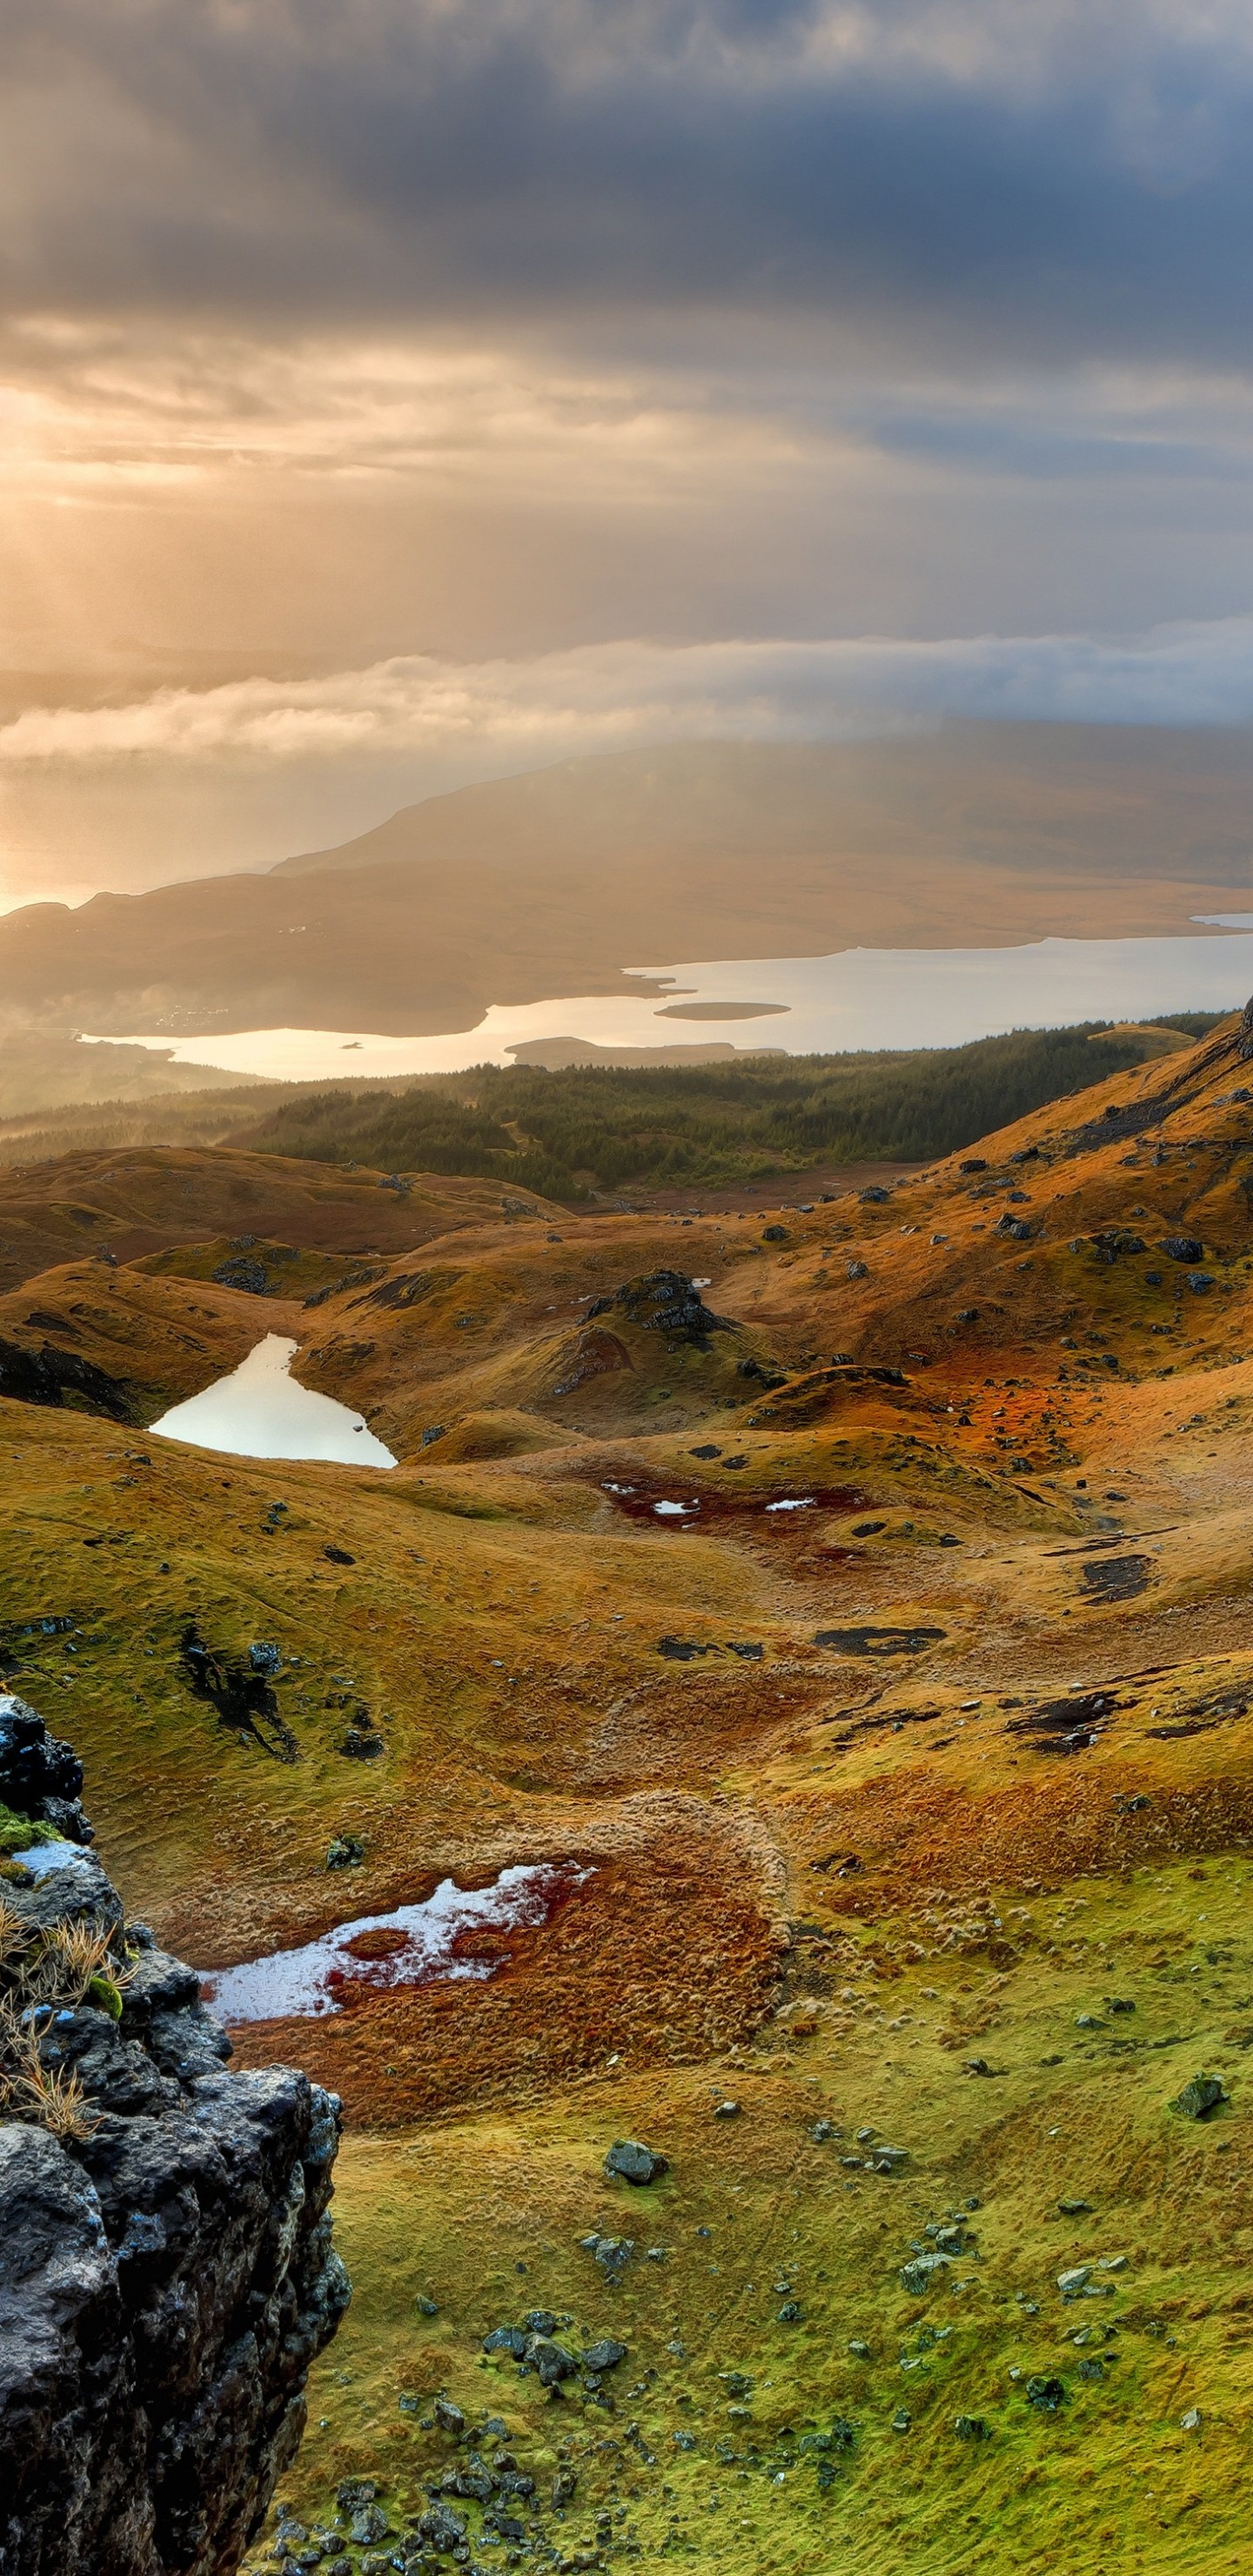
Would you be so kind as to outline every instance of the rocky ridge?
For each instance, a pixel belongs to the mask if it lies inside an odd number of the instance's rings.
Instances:
[[[229,2041],[200,2003],[196,1973],[158,1948],[147,1926],[125,1922],[121,1899],[87,1846],[79,1761],[22,1699],[0,1696],[0,1795],[15,1845],[14,1820],[28,1819],[39,1868],[4,1862],[0,1955],[7,2033],[37,2045],[36,2085],[6,2079],[0,2164],[0,2576],[230,2576],[303,2432],[309,2362],[334,2333],[351,2294],[327,2214],[340,2129],[340,2103],[290,2067],[228,2073]],[[75,1941],[105,1946],[105,1965],[76,2000],[27,2001],[50,1988],[49,1963],[73,1958]]]

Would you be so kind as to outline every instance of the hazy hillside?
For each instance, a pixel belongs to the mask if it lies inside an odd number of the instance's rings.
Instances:
[[[412,806],[363,838],[270,872],[168,886],[138,897],[99,896],[79,908],[31,905],[0,920],[0,1012],[9,1022],[114,1033],[203,1032],[286,1024],[418,1034],[473,1028],[489,1004],[517,1005],[555,995],[629,991],[623,964],[820,954],[858,943],[919,947],[1008,942],[1061,933],[1097,936],[1182,931],[1196,912],[1224,909],[1247,883],[1253,750],[1246,734],[1038,726],[962,726],[934,736],[840,746],[688,746],[579,761]]]
[[[690,742],[577,759],[426,799],[344,844],[291,857],[272,873],[289,876],[402,862],[439,865],[452,856],[622,865],[654,856],[690,863],[776,857],[988,865],[1027,874],[1054,871],[1249,884],[1253,735],[1243,731],[1026,723],[963,723],[932,733],[839,743]]]

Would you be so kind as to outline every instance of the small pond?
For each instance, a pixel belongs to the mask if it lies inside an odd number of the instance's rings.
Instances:
[[[291,1339],[269,1333],[235,1370],[168,1411],[150,1427],[154,1434],[220,1453],[257,1458],[324,1460],[389,1470],[398,1463],[388,1448],[371,1433],[359,1414],[333,1399],[297,1383],[288,1372],[299,1345]]]

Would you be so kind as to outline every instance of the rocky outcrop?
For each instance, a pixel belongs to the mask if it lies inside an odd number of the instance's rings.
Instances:
[[[713,1331],[737,1331],[740,1327],[706,1308],[691,1278],[668,1268],[626,1282],[610,1295],[603,1296],[589,1306],[586,1321],[619,1308],[627,1321],[643,1330],[664,1332],[672,1341],[681,1340],[700,1347]]]
[[[28,1817],[75,1844],[88,1845],[94,1837],[80,1802],[84,1768],[70,1745],[49,1735],[42,1719],[29,1705],[13,1694],[0,1696],[0,1800],[15,1816]]]
[[[328,2206],[340,2125],[339,2102],[287,2067],[232,2075],[226,2036],[200,2003],[196,1972],[159,1950],[146,1926],[125,1922],[120,1898],[86,1844],[77,1759],[20,1700],[0,1698],[0,1801],[31,1822],[38,1876],[6,1862],[0,2012],[12,2045],[33,2031],[46,2094],[11,2083],[0,2129],[0,2576],[226,2576],[235,2569],[302,2434],[306,2372],[347,2307],[350,2284],[332,2244]],[[76,1998],[31,2003],[49,1984],[48,1964],[94,1935],[109,1945],[105,1966]],[[31,1961],[33,1981],[22,1994],[14,1982]]]
[[[125,1424],[137,1419],[132,1396],[125,1382],[111,1377],[108,1373],[76,1353],[46,1342],[35,1352],[5,1338],[0,1338],[0,1394],[7,1399],[60,1408],[68,1395],[78,1396],[86,1409]]]

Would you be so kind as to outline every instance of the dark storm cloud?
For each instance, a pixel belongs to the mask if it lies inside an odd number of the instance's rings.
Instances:
[[[10,307],[194,309],[214,319],[282,311],[286,322],[590,322],[610,337],[648,330],[661,314],[751,317],[754,330],[836,327],[905,339],[933,362],[947,346],[1065,359],[1161,358],[1244,367],[1253,269],[1253,50],[1243,12],[1136,4],[1075,10],[1021,0],[882,0],[869,8],[595,0],[444,0],[18,0],[8,12],[9,172],[0,268]]]

